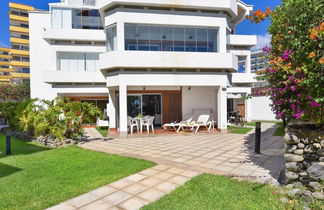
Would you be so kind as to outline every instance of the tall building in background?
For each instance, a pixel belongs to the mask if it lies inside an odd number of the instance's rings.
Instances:
[[[9,14],[10,28],[9,26],[11,48],[0,47],[0,83],[8,83],[19,84],[29,80],[30,76],[29,49],[29,23],[28,12],[36,10],[32,6],[11,2],[9,2]]]
[[[10,48],[0,47],[0,83],[10,83],[11,79],[11,78],[10,74],[13,70],[10,63],[10,57],[11,59],[10,50],[11,50]]]

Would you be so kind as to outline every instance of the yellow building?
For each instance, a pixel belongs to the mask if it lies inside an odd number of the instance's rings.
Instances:
[[[10,28],[9,27],[10,35],[10,40],[12,47],[9,54],[10,56],[10,77],[11,83],[21,83],[29,80],[29,74],[30,70],[29,69],[30,65],[29,60],[29,26],[28,11],[34,11],[35,9],[34,7],[22,4],[11,2],[9,2],[9,6],[10,10],[9,12]]]
[[[10,83],[11,79],[11,75],[10,75],[13,70],[11,66],[10,61],[11,58],[10,51],[12,49],[8,48],[0,47],[0,83]]]

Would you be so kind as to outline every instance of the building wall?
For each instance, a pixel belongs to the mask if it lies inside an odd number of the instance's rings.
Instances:
[[[217,95],[218,87],[193,87],[186,86],[182,87],[182,113],[184,117],[187,114],[192,113],[193,109],[207,109],[212,110],[213,113],[217,113]]]
[[[252,111],[252,121],[258,121],[256,120],[267,121],[276,121],[275,115],[272,111],[270,106],[271,102],[272,101],[268,98],[270,97],[262,96],[255,96],[257,97],[252,97],[251,101]]]

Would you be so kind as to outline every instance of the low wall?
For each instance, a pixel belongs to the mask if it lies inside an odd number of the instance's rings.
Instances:
[[[286,184],[292,184],[298,182],[305,186],[312,188],[319,191],[323,189],[324,171],[324,125],[320,127],[313,124],[307,123],[300,121],[294,121],[288,124],[286,129],[286,133],[284,137],[285,145],[285,170]]]

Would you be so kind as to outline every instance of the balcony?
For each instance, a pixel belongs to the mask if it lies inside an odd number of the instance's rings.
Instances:
[[[27,17],[17,15],[9,14],[9,19],[12,20],[16,21],[29,22],[29,18]]]
[[[33,11],[35,10],[34,7],[27,5],[17,3],[9,2],[9,7],[10,9],[14,9],[28,11]]]
[[[13,69],[7,68],[0,68],[0,72],[13,72]]]
[[[30,74],[28,73],[22,73],[12,72],[11,75],[12,78],[19,78],[26,79],[30,78]]]
[[[4,80],[2,79],[6,80],[10,80],[11,78],[11,76],[9,75],[0,75],[0,80]]]
[[[54,71],[44,71],[43,74],[44,82],[51,83],[105,83],[106,81],[103,75],[100,71],[92,71],[86,72],[88,71],[80,72],[74,72]]]
[[[43,38],[49,40],[53,40],[51,39],[58,40],[67,40],[86,41],[98,41],[105,42],[106,40],[105,34],[103,30],[99,30],[79,29],[62,29],[50,28],[46,28],[46,29],[43,33]]]
[[[11,39],[10,37],[10,42],[14,44],[22,44],[29,45],[29,40],[27,39],[18,38],[12,37]]]
[[[10,61],[0,61],[0,65],[6,66],[10,66]]]
[[[244,46],[251,47],[257,44],[257,37],[254,35],[228,35],[228,44],[234,46]]]
[[[9,59],[11,58],[11,55],[6,55],[0,54],[0,58]]]
[[[29,29],[27,28],[15,26],[10,26],[9,31],[12,32],[24,33],[28,34],[29,33]]]
[[[253,83],[257,82],[256,78],[256,74],[252,73],[233,73],[232,76],[232,82],[235,83]]]
[[[110,52],[107,52],[100,55],[100,68],[103,70],[108,70],[122,68],[149,69],[149,68],[170,69],[214,69],[229,70],[235,72],[238,68],[238,61],[237,57],[230,53],[215,53],[183,52],[151,51],[114,51]]]
[[[29,67],[30,65],[30,63],[29,62],[21,61],[11,61],[11,64],[14,68],[15,66],[18,67]]]
[[[25,56],[29,56],[29,51],[24,50],[12,49],[11,48],[10,54],[13,55],[18,55],[21,56],[19,55]]]

